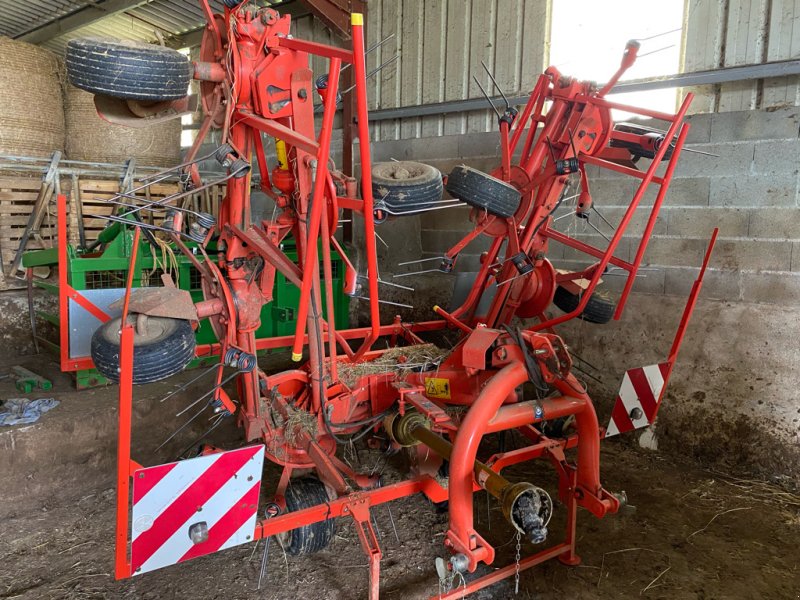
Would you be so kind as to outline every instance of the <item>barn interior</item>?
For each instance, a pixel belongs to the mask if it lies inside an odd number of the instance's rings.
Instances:
[[[663,2],[564,0],[36,0],[0,3],[0,223],[0,336],[8,350],[0,356],[0,598],[635,598],[797,598],[800,589],[797,538],[800,528],[800,219],[800,4],[786,0],[671,0]],[[213,467],[250,451],[254,470],[218,475],[234,491],[193,498]],[[213,501],[248,514],[227,534]],[[170,471],[178,483],[156,498],[160,473]],[[241,479],[258,483],[242,504]],[[173,514],[180,499],[193,514]]]

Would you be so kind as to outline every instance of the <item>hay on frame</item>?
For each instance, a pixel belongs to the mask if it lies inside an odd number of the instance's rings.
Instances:
[[[0,36],[0,88],[3,92],[0,104],[0,154],[5,154],[38,157],[49,157],[55,151],[64,149],[65,123],[59,59],[51,52],[33,45]]]
[[[449,352],[432,344],[421,344],[389,349],[373,361],[354,363],[341,362],[338,367],[338,372],[340,380],[349,387],[354,386],[360,378],[369,375],[392,373],[400,375],[411,370],[429,370],[438,366]]]

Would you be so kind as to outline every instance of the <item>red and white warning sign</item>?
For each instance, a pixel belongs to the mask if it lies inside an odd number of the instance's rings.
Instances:
[[[671,364],[667,362],[656,365],[651,365],[626,371],[612,411],[611,419],[606,432],[606,437],[608,437],[647,426],[652,423],[656,415]]]
[[[133,574],[140,574],[248,542],[254,539],[265,446],[259,445],[138,470],[134,473],[133,489],[131,563]]]

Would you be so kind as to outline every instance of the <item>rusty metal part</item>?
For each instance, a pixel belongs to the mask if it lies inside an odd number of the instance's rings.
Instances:
[[[199,320],[198,313],[189,291],[171,287],[161,287],[159,288],[139,288],[131,292],[129,308],[130,312],[146,315],[195,321]],[[123,307],[123,298],[111,304],[108,308],[115,309]]]

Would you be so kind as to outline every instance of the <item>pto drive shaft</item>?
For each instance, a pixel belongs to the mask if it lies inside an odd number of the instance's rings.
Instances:
[[[549,494],[541,488],[525,482],[512,483],[481,461],[475,460],[474,465],[475,480],[485,490],[500,501],[504,517],[532,543],[541,543],[547,538],[547,525],[552,514],[553,505]],[[387,417],[386,428],[393,440],[402,446],[409,447],[422,443],[439,456],[447,460],[451,458],[453,446],[450,442],[430,430],[430,423],[421,413],[411,411],[402,416],[395,414]]]

